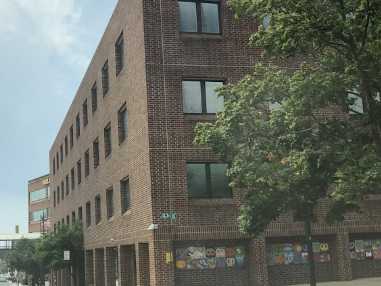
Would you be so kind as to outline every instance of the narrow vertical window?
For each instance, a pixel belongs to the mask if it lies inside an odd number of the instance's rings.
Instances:
[[[121,33],[121,34],[118,38],[115,44],[115,54],[116,72],[117,77],[122,70],[124,65],[124,44],[123,33]]]
[[[113,192],[113,188],[110,188],[106,190],[106,196],[107,214],[107,218],[110,219],[114,214],[114,203]]]
[[[72,149],[74,144],[74,137],[73,124],[70,128],[69,133],[70,145],[70,149]]]
[[[78,208],[78,219],[81,223],[83,219],[83,211],[82,206]]]
[[[92,109],[92,113],[93,113],[97,110],[98,106],[97,89],[97,83],[95,82],[92,87],[91,90],[91,95]]]
[[[72,224],[75,224],[76,220],[76,215],[74,210],[72,213]]]
[[[69,180],[69,175],[66,175],[66,179],[65,177],[66,183],[66,196],[70,195],[69,194],[70,189]]]
[[[85,177],[88,177],[89,176],[90,168],[90,159],[89,150],[87,150],[84,155],[85,164],[84,169],[85,167]]]
[[[124,104],[120,109],[118,112],[118,130],[119,144],[120,144],[125,141],[126,137],[127,139],[128,129],[128,116],[126,104]]]
[[[54,191],[53,194],[53,205],[55,209],[57,203],[56,200],[56,191]]]
[[[60,148],[60,159],[61,165],[63,163],[64,155],[63,149],[63,145],[61,143]]]
[[[95,141],[94,139],[93,146],[93,160],[94,168],[97,168],[99,165],[99,142],[98,137]]]
[[[107,60],[102,68],[102,84],[103,96],[104,96],[108,93],[109,89],[109,73],[108,62]]]
[[[57,206],[60,202],[60,188],[61,187],[57,186]]]
[[[54,157],[52,163],[53,171],[53,175],[55,175],[56,171],[56,166],[55,159]]]
[[[56,154],[57,171],[58,171],[60,166],[59,155],[58,151]]]
[[[88,202],[86,204],[86,225],[87,227],[91,226],[91,204],[92,203]]]
[[[68,214],[66,217],[66,224],[69,225],[70,225],[70,218]]]
[[[71,170],[71,190],[73,191],[75,188],[75,171],[73,167]]]
[[[106,158],[111,155],[112,149],[111,129],[111,123],[109,123],[104,129],[104,146],[105,156]]]
[[[84,127],[87,126],[88,122],[88,107],[87,100],[86,98],[82,106],[83,123]]]
[[[62,181],[61,184],[61,196],[62,202],[64,200],[65,196],[64,181]]]
[[[80,159],[77,163],[77,184],[80,185],[81,183],[82,177],[82,173],[81,166],[82,168],[81,161]]]
[[[95,206],[95,224],[99,224],[101,220],[101,199],[100,195],[97,195],[95,198],[95,202],[94,200]]]
[[[76,138],[79,138],[80,136],[81,131],[80,122],[80,116],[81,115],[77,114],[76,119]]]
[[[130,179],[126,178],[120,181],[120,188],[121,206],[121,211],[123,215],[130,207],[131,203],[130,194],[130,189],[129,180]]]
[[[65,151],[65,156],[68,156],[68,138],[66,134],[64,141]]]

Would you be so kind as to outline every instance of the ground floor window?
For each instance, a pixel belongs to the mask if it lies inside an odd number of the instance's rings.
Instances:
[[[352,260],[367,260],[365,259],[374,260],[381,260],[381,236],[380,239],[362,239],[352,240],[350,243],[349,247],[350,255]]]

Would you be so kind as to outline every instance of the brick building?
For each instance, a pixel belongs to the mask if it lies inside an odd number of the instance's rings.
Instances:
[[[47,232],[50,228],[50,186],[50,182],[49,175],[44,175],[44,176],[30,180],[28,182],[28,207],[29,211],[28,224],[28,233],[41,232]]]
[[[308,273],[302,240],[303,225],[286,215],[271,225],[263,237],[253,238],[242,235],[237,227],[238,210],[242,197],[239,191],[229,189],[225,173],[226,165],[207,148],[192,144],[195,123],[213,121],[222,104],[214,90],[223,84],[235,82],[242,78],[260,58],[260,50],[248,47],[249,35],[257,30],[258,23],[247,19],[235,20],[225,0],[120,0],[50,151],[50,160],[52,199],[51,204],[54,228],[79,220],[83,222],[85,239],[86,285],[153,285],[157,286],[218,285],[285,285],[307,281]],[[371,200],[372,207],[362,216],[349,216],[343,225],[328,226],[319,218],[313,227],[316,241],[315,250],[319,280],[342,280],[381,274],[381,264],[375,259],[363,259],[371,247],[375,249],[373,257],[381,246],[380,201]],[[58,273],[57,284],[61,286],[68,283],[63,273]],[[327,204],[323,202],[316,210],[323,216]]]

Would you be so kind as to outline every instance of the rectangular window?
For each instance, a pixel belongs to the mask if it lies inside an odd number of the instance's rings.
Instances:
[[[90,168],[90,164],[89,160],[90,162],[89,150],[87,150],[84,155],[85,165],[85,177],[88,177],[89,176]]]
[[[126,137],[127,139],[128,129],[128,116],[126,104],[124,104],[118,112],[118,126],[119,144],[120,144],[125,141]]]
[[[74,137],[73,124],[70,128],[69,132],[70,142],[70,149],[72,149],[74,144]]]
[[[57,190],[57,206],[60,202],[60,188],[58,185]]]
[[[55,157],[54,159],[53,157],[53,163],[52,161],[53,169],[53,175],[55,175],[56,171]]]
[[[99,165],[99,142],[98,137],[93,143],[93,158],[94,168],[97,168]]]
[[[228,177],[226,176],[227,164],[211,163],[187,163],[187,182],[188,190],[190,197],[195,198],[231,198],[232,194],[229,185]]]
[[[69,194],[70,189],[69,180],[69,175],[66,175],[66,179],[65,177],[66,183],[66,196],[70,195]]]
[[[68,156],[68,138],[66,135],[64,140],[65,152],[65,156]]]
[[[61,165],[63,163],[64,155],[63,150],[63,146],[61,143],[60,148],[60,159]]]
[[[87,126],[88,122],[88,109],[87,100],[86,98],[82,106],[83,116],[83,125],[86,126]]]
[[[97,94],[97,83],[95,82],[92,87],[91,90],[91,97],[92,109],[92,113],[94,113],[97,109],[98,105]]]
[[[72,223],[73,225],[76,221],[76,215],[74,210],[72,213]]]
[[[49,190],[47,187],[42,189],[34,191],[33,191],[29,193],[30,198],[30,202],[36,202],[48,199],[49,197]]]
[[[110,189],[106,190],[106,196],[107,214],[107,218],[110,219],[114,214],[114,207],[113,188],[108,188]]]
[[[57,170],[58,172],[59,168],[59,154],[57,151],[56,156]]]
[[[82,207],[79,207],[78,210],[78,219],[81,223],[83,219],[83,211]]]
[[[53,198],[54,196],[53,201],[54,209],[56,206],[56,191],[53,192]]]
[[[80,116],[81,115],[77,114],[76,119],[76,138],[79,138],[80,136],[81,131],[80,122]]]
[[[75,170],[73,167],[71,170],[71,190],[73,191],[75,188]]]
[[[64,200],[65,196],[64,181],[62,181],[61,184],[61,196],[62,202]]]
[[[31,215],[30,220],[33,222],[42,221],[44,219],[48,218],[48,210],[47,208],[45,209],[41,209],[37,211],[32,212]]]
[[[102,68],[102,84],[103,96],[104,96],[108,93],[109,89],[109,73],[108,62],[107,60]]]
[[[91,204],[92,203],[88,202],[86,204],[86,225],[88,228],[91,224]]]
[[[70,225],[70,218],[68,214],[66,217],[66,224],[69,225]]]
[[[101,199],[100,195],[97,195],[95,198],[95,202],[94,200],[95,206],[95,224],[99,224],[101,220]]]
[[[104,129],[104,144],[105,156],[106,158],[111,154],[112,150],[111,127],[111,123],[109,123]]]
[[[224,107],[224,98],[217,95],[216,89],[223,86],[223,81],[187,80],[182,81],[183,104],[184,108],[184,113],[199,114],[212,114],[223,111]]]
[[[178,3],[179,7],[180,25],[180,31],[187,33],[198,33],[217,34],[221,34],[220,21],[220,0],[179,0]]]
[[[77,163],[77,184],[80,185],[81,183],[82,176],[81,167],[81,161],[80,159]]]
[[[123,32],[118,38],[115,44],[115,53],[116,71],[116,76],[118,76],[121,71],[122,71],[124,63],[124,45]]]
[[[121,211],[123,215],[128,209],[129,209],[131,204],[130,193],[129,178],[124,178],[126,179],[121,180],[120,185],[121,207]]]

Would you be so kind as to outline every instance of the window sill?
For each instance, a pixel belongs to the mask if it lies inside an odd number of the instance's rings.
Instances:
[[[234,203],[232,198],[211,199],[204,199],[190,198],[190,202],[192,205],[199,206],[220,206],[233,205]]]
[[[197,114],[186,113],[184,114],[184,118],[185,120],[198,121],[202,120],[211,121],[215,121],[217,118],[216,114],[208,113],[210,114],[201,114],[203,113]]]
[[[222,34],[218,34],[198,33],[180,32],[180,38],[183,40],[220,40],[224,39],[223,35]]]

